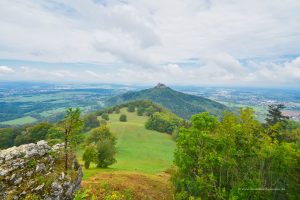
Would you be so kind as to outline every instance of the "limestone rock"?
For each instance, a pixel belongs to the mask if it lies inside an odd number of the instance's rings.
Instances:
[[[75,157],[70,156],[70,170],[74,170],[75,174],[72,178],[67,174],[61,170],[63,167],[63,163],[58,161],[63,159],[64,154],[61,151],[63,150],[64,144],[57,144],[52,147],[48,146],[47,142],[42,140],[35,144],[33,143],[22,145],[18,147],[14,147],[0,151],[0,199],[23,199],[28,195],[36,194],[39,199],[55,199],[59,200],[62,199],[71,200],[75,191],[79,189],[82,177],[82,170],[75,158]],[[53,180],[52,183],[49,184],[49,180]]]

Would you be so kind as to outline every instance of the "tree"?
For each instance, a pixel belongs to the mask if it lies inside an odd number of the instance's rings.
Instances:
[[[286,123],[288,119],[288,117],[283,115],[281,111],[281,110],[285,108],[286,107],[282,104],[273,104],[268,106],[268,112],[266,120],[268,126],[272,126],[276,124],[277,123]]]
[[[115,159],[116,150],[116,146],[115,148],[116,143],[116,139],[112,134],[107,126],[103,125],[100,126],[100,127],[93,130],[89,137],[87,137],[86,141],[88,145],[94,145],[96,149],[95,161],[97,165],[97,167],[105,168],[110,165],[117,161]]]
[[[300,194],[299,170],[300,154],[299,138],[295,137],[289,138],[298,142],[290,142],[287,140],[280,143],[272,139],[267,133],[268,128],[265,127],[255,119],[253,109],[247,109],[241,109],[239,115],[233,113],[227,112],[220,121],[207,113],[198,114],[193,116],[191,127],[185,128],[181,128],[176,143],[176,148],[174,158],[174,162],[177,167],[175,171],[172,175],[172,181],[174,185],[176,199],[238,199],[296,199]],[[284,188],[284,190],[259,190],[262,188]]]
[[[147,129],[154,130],[165,133],[172,134],[172,133],[175,129],[181,125],[182,121],[181,119],[174,114],[166,112],[160,112],[162,113],[156,112],[152,115],[151,115],[145,124],[145,126]]]
[[[90,114],[85,117],[84,118],[85,130],[89,130],[96,127],[100,126],[100,122],[97,118],[96,114],[92,113]]]
[[[86,147],[85,150],[85,151],[82,158],[84,162],[84,165],[86,169],[89,169],[90,165],[90,163],[95,161],[96,155],[96,150],[94,145],[90,145]]]
[[[81,131],[83,125],[83,121],[80,118],[80,109],[78,108],[75,109],[69,108],[67,110],[66,116],[65,114],[64,118],[60,124],[60,125],[63,129],[64,135],[64,143],[65,161],[65,169],[66,173],[68,169],[68,149],[70,146],[69,142],[73,136]]]
[[[120,113],[120,109],[117,105],[115,108],[115,113],[118,114]]]
[[[20,129],[14,128],[3,128],[1,129],[0,130],[0,149],[3,149],[8,148],[14,145],[15,143],[15,139],[20,133]]]
[[[110,131],[110,129],[105,125],[101,125],[100,127],[93,129],[90,135],[86,138],[86,142],[88,145],[92,144],[96,145],[97,142],[102,141],[106,139],[113,140],[115,140],[115,138]]]
[[[115,141],[113,140],[108,139],[104,139],[104,140],[98,142],[96,148],[97,153],[96,154],[96,159],[97,167],[104,168],[105,168],[112,164],[116,162],[115,156],[116,152]]]
[[[128,112],[135,112],[135,105],[133,104],[129,104],[127,108]]]
[[[103,119],[107,121],[109,120],[109,116],[108,113],[104,113],[101,115],[102,119]]]
[[[127,120],[127,116],[125,114],[121,114],[119,120],[122,122],[126,122]]]
[[[141,107],[138,107],[137,110],[137,115],[139,116],[143,116],[143,115],[145,111],[145,109]]]

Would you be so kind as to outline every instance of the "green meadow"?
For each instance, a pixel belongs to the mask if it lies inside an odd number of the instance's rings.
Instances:
[[[175,143],[169,135],[145,129],[144,125],[147,119],[145,116],[139,116],[135,113],[130,113],[126,110],[122,108],[121,113],[127,114],[127,122],[120,122],[119,119],[120,114],[110,114],[108,124],[112,132],[117,138],[117,153],[116,158],[117,162],[106,169],[101,169],[97,168],[93,164],[89,170],[84,169],[84,179],[100,172],[125,171],[152,174],[156,174],[164,171],[172,165],[173,157],[173,152],[175,147]],[[82,163],[82,159],[83,149],[79,149],[77,153],[78,160]]]
[[[22,125],[30,123],[33,123],[37,121],[38,120],[30,116],[25,116],[27,117],[23,117],[12,120],[0,122],[0,124],[7,125]]]

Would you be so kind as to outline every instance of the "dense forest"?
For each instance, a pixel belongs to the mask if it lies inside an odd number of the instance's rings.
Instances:
[[[300,124],[292,121],[288,121],[286,117],[282,116],[280,110],[281,106],[270,106],[266,125],[262,124],[254,119],[254,114],[251,108],[241,109],[238,115],[228,112],[224,116],[220,121],[215,117],[207,113],[202,113],[195,115],[191,118],[191,127],[181,129],[177,140],[177,147],[175,151],[175,163],[176,167],[172,178],[175,190],[175,195],[177,199],[287,199],[299,199],[300,193]]]

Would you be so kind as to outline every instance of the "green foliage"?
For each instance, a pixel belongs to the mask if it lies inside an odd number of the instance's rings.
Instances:
[[[86,143],[94,146],[96,152],[93,160],[97,165],[97,167],[105,168],[110,165],[116,162],[115,158],[116,150],[116,146],[115,148],[116,143],[116,139],[111,133],[108,127],[104,125],[101,125],[100,127],[93,130],[90,135],[86,139]],[[91,159],[90,162],[92,161]]]
[[[192,126],[188,128],[182,128],[177,139],[177,147],[175,151],[175,163],[177,167],[176,171],[172,176],[172,180],[175,190],[175,195],[177,199],[271,199],[295,199],[300,195],[299,186],[299,171],[300,151],[299,140],[296,142],[291,142],[285,141],[279,142],[268,135],[268,130],[261,125],[258,121],[254,120],[254,115],[252,109],[241,109],[239,116],[232,113],[226,113],[220,122],[214,117],[205,112],[192,117]]]
[[[109,120],[109,116],[108,113],[103,113],[101,116],[102,119],[108,121]]]
[[[90,163],[95,161],[96,155],[96,151],[95,146],[91,145],[90,145],[86,147],[85,150],[85,151],[82,158],[84,162],[84,165],[86,169],[89,169]]]
[[[121,114],[119,120],[122,122],[126,122],[127,120],[127,116],[125,114]]]
[[[119,114],[120,112],[120,108],[117,106],[116,105],[115,109],[114,109],[116,114]]]
[[[135,105],[133,104],[129,104],[127,108],[127,111],[130,112],[135,112]]]
[[[1,129],[0,130],[0,149],[3,149],[8,148],[14,145],[15,143],[15,139],[17,136],[17,135],[21,134],[21,130],[17,128],[3,128]]]
[[[175,115],[171,113],[167,112],[160,112],[162,113],[157,112],[150,116],[150,117],[146,123],[145,126],[147,129],[154,130],[165,133],[172,134],[172,132],[182,124],[182,120]]]
[[[24,127],[22,132],[15,138],[15,145],[19,145],[27,143],[34,143],[41,140],[45,139],[48,133],[49,129],[53,127],[53,125],[46,122],[42,122],[31,126],[26,126]]]
[[[100,127],[93,129],[91,133],[86,139],[86,143],[89,144],[96,144],[100,141],[102,141],[106,139],[113,140],[115,140],[115,138],[110,131],[109,127],[104,125],[101,125]]]
[[[97,151],[96,155],[96,159],[95,161],[97,165],[97,167],[103,168],[107,168],[110,165],[114,164],[116,161],[115,156],[116,152],[115,141],[110,139],[104,139],[106,140],[99,141],[96,146],[96,151]]]
[[[91,197],[90,191],[88,190],[79,190],[77,191],[76,192],[74,198],[74,200],[83,200],[90,199]]]
[[[281,110],[285,108],[286,107],[282,104],[276,104],[274,105],[269,105],[268,108],[268,112],[266,120],[268,126],[272,126],[276,124],[276,123],[280,123],[285,124],[287,121],[288,117],[284,116],[281,111]]]
[[[97,118],[96,114],[92,113],[90,114],[89,114],[86,116],[85,116],[83,120],[85,125],[85,131],[87,131],[93,128],[95,128],[99,126],[100,126],[100,122]]]
[[[37,161],[34,159],[30,159],[27,164],[29,168],[35,168],[37,164]]]
[[[40,200],[39,196],[35,194],[27,194],[25,198],[23,199],[26,200]]]
[[[60,126],[63,130],[64,134],[64,139],[65,163],[65,171],[69,170],[68,169],[68,148],[74,147],[80,139],[77,134],[79,134],[83,127],[83,122],[80,118],[80,115],[81,113],[79,108],[76,108],[75,110],[71,108],[68,108],[67,111],[66,115],[65,115],[63,120],[60,122]]]

